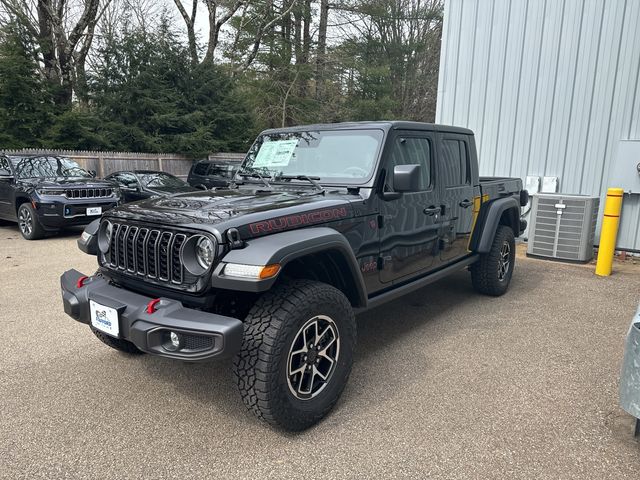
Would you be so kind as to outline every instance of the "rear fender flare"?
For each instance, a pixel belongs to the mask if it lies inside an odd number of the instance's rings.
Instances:
[[[501,219],[506,211],[506,225],[511,227],[516,237],[520,235],[520,224],[519,220],[520,212],[520,205],[519,198],[511,196],[502,198],[483,204],[480,210],[474,231],[471,239],[470,250],[479,253],[489,253],[499,224]]]

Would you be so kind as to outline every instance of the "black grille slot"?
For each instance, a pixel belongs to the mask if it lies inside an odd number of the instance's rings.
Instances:
[[[129,227],[126,238],[126,267],[128,271],[133,272],[137,271],[136,270],[134,241],[139,228],[136,227]]]
[[[146,248],[147,254],[147,274],[151,277],[157,277],[157,245],[158,239],[160,232],[156,230],[150,231],[150,233]]]
[[[185,270],[181,261],[181,249],[192,234],[117,223],[113,223],[112,237],[108,251],[105,255],[105,266],[129,275],[159,281],[166,282],[171,285],[193,284],[198,279]]]
[[[169,280],[169,265],[171,252],[170,247],[172,236],[172,234],[168,232],[163,232],[160,236],[158,251],[158,278],[161,280]]]
[[[146,228],[141,228],[135,241],[135,254],[137,267],[136,270],[137,274],[146,275],[146,267],[145,244],[150,231]]]
[[[182,283],[183,279],[182,270],[182,265],[180,259],[180,251],[182,246],[186,240],[186,235],[182,234],[178,234],[174,236],[171,251],[171,278],[172,282],[177,283]]]
[[[126,269],[126,239],[129,226],[122,225],[118,230],[117,241],[117,246],[118,250],[117,255],[117,267],[120,269]]]

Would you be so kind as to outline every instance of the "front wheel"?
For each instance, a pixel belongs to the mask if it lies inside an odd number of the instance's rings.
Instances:
[[[327,284],[303,280],[297,280],[279,285],[258,300],[246,318],[243,343],[240,351],[234,360],[234,375],[244,402],[249,409],[261,419],[273,425],[287,430],[298,431],[309,427],[321,420],[332,408],[339,398],[346,384],[351,370],[356,339],[356,328],[353,310],[347,298],[338,290]]]
[[[20,231],[23,237],[28,240],[36,240],[44,237],[45,232],[39,221],[35,211],[30,203],[23,203],[18,210],[18,223]]]
[[[499,225],[495,235],[491,250],[487,253],[481,255],[479,260],[470,267],[471,273],[472,283],[476,291],[487,295],[496,296],[502,295],[507,291],[513,272],[515,264],[515,239],[513,231],[509,226]]]

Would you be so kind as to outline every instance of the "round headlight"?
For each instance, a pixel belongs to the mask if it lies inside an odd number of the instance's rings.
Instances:
[[[112,238],[113,230],[113,225],[111,222],[107,221],[106,223],[105,230],[105,236],[107,243],[110,243]]]
[[[180,254],[182,262],[187,271],[193,275],[197,276],[204,275],[212,266],[216,258],[217,252],[217,240],[201,234],[196,234],[187,239],[182,246]]]
[[[101,223],[98,235],[98,246],[99,250],[103,253],[107,253],[110,247],[111,241],[113,234],[113,224],[108,220]]]
[[[195,247],[196,258],[200,266],[206,270],[210,268],[214,260],[215,255],[213,242],[207,237],[201,236],[197,241]]]

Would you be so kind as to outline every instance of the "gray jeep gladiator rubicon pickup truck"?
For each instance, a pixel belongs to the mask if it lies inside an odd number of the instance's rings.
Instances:
[[[467,266],[476,291],[493,296],[506,293],[515,264],[515,239],[526,228],[519,211],[529,200],[519,178],[479,178],[473,132],[467,129],[414,122],[395,121],[304,126],[263,131],[257,138],[229,188],[146,200],[116,207],[88,226],[78,241],[81,250],[97,256],[99,270],[91,277],[71,269],[60,277],[64,309],[74,320],[87,324],[96,336],[110,347],[131,354],[145,353],[194,362],[232,356],[235,377],[245,404],[262,420],[288,430],[303,430],[322,419],[338,400],[350,374],[356,342],[355,314],[406,294]]]

